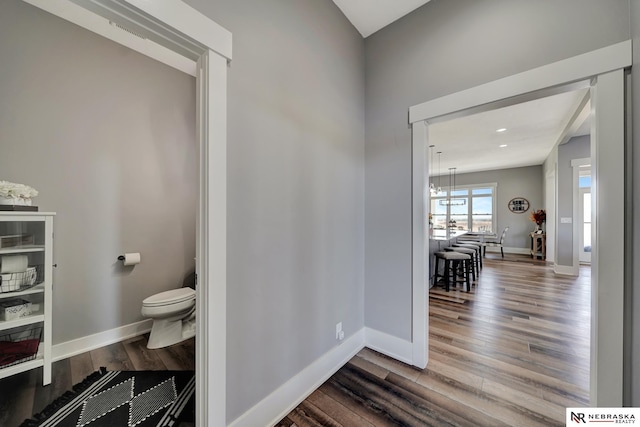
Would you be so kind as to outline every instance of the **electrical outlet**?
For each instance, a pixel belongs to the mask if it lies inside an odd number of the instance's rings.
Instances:
[[[342,322],[340,322],[336,324],[336,340],[341,340],[340,336],[342,332],[342,336],[344,339],[344,333],[342,327]]]

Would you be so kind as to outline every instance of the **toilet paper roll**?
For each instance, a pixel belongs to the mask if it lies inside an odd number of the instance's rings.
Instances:
[[[139,264],[141,261],[141,257],[140,253],[125,253],[124,256],[123,264],[126,266]]]
[[[28,267],[28,256],[24,255],[15,255],[11,256],[5,256],[1,257],[0,262],[0,273],[12,273],[25,272]]]

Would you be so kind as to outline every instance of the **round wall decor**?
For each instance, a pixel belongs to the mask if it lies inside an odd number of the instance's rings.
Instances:
[[[523,213],[529,210],[529,203],[527,199],[521,197],[517,197],[510,200],[508,204],[508,207],[511,212],[518,213]]]

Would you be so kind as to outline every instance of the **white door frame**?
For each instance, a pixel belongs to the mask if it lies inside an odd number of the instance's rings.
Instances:
[[[170,0],[22,0],[196,77],[197,89],[196,122],[199,147],[199,200],[197,224],[196,271],[198,281],[196,303],[196,425],[213,427],[226,426],[226,198],[227,178],[226,174],[227,126],[227,65],[232,53],[232,37],[230,32],[181,1]],[[111,25],[109,20],[147,38],[143,40]]]
[[[598,212],[593,224],[594,250],[592,254],[591,390],[591,406],[621,407],[623,402],[623,314],[624,266],[628,253],[623,258],[625,237],[624,196],[625,181],[624,144],[624,69],[632,65],[632,44],[629,40],[617,44],[560,61],[414,106],[409,109],[409,121],[412,126],[412,297],[412,343],[415,366],[424,368],[428,361],[428,279],[429,275],[428,254],[428,237],[425,233],[429,193],[426,188],[429,171],[427,162],[428,124],[447,118],[494,109],[577,87],[592,87],[592,108],[598,111],[592,132],[592,172],[596,185],[592,192],[593,212]]]

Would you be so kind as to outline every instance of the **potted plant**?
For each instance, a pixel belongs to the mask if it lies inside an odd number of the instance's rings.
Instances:
[[[537,232],[542,230],[542,225],[546,220],[546,212],[543,208],[538,210],[534,210],[530,215],[529,219],[532,221],[536,224],[536,228],[534,232]]]

